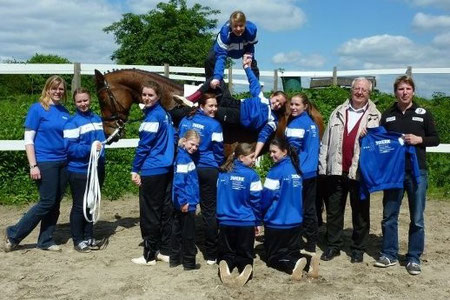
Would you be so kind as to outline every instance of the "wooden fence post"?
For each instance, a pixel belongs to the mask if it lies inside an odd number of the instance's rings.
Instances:
[[[332,84],[333,86],[337,86],[337,68],[335,65],[333,68],[333,77]]]
[[[233,88],[232,71],[232,67],[231,65],[228,69],[228,88],[230,92],[230,94],[233,94]]]
[[[164,66],[164,76],[168,78],[169,78],[170,74],[169,69],[169,64],[165,63]]]
[[[277,91],[278,89],[278,71],[276,68],[274,71],[274,81],[273,92]]]
[[[410,66],[408,66],[406,71],[406,75],[410,76],[411,78],[412,74],[412,67]]]
[[[81,87],[81,68],[80,63],[74,63],[74,74],[72,79],[71,88],[72,95],[77,88]]]

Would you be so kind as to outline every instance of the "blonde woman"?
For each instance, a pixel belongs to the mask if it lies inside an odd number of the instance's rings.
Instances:
[[[66,156],[63,134],[63,128],[69,117],[69,112],[61,103],[66,96],[66,83],[60,76],[52,75],[46,82],[39,101],[30,107],[25,122],[25,133],[24,137],[26,153],[30,168],[30,177],[37,182],[40,198],[38,203],[31,208],[20,220],[17,224],[7,227],[5,235],[5,251],[8,252],[17,248],[18,244],[41,222],[41,227],[37,243],[37,247],[43,250],[60,251],[61,249],[53,239],[53,234],[59,215],[60,202],[62,198],[67,184]]]

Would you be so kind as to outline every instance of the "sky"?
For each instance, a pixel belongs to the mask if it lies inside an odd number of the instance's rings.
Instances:
[[[418,67],[450,67],[450,0],[229,0],[186,0],[189,7],[196,3],[222,11],[217,16],[219,27],[227,20],[231,12],[238,9],[244,11],[248,19],[258,26],[258,41],[255,54],[260,70],[282,69],[292,71],[330,71],[335,66],[340,70],[395,68]],[[121,19],[123,13],[143,14],[156,7],[158,0],[63,0],[0,0],[0,61],[15,60],[24,62],[36,53],[60,55],[73,62],[90,63],[113,63],[110,58],[117,46],[112,34],[103,33],[103,28]],[[416,75],[417,95],[429,97],[434,92],[443,92],[450,96],[450,74],[442,75]],[[394,76],[379,76],[376,84],[381,91],[391,92]],[[301,80],[305,87],[309,87],[309,81]],[[236,62],[237,69],[241,62]]]

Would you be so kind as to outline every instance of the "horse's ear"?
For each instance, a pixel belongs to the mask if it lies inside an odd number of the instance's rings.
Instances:
[[[99,70],[95,69],[95,76],[97,91],[104,87],[105,85],[105,79],[103,75]]]

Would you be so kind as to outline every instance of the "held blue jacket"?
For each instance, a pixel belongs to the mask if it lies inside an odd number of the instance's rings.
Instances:
[[[72,172],[86,174],[88,166],[92,143],[95,141],[103,142],[106,138],[103,130],[103,126],[101,118],[90,110],[86,112],[77,111],[69,120],[65,125],[64,130],[64,138],[67,154],[68,166],[68,170]],[[98,166],[104,167],[105,157],[105,153],[103,148],[98,162]]]
[[[412,167],[412,173],[415,178],[417,183],[420,181],[420,171],[415,147],[404,143],[402,134],[394,132],[387,132],[385,128],[381,126],[374,128],[369,128],[367,135],[361,139],[361,150],[359,163],[360,171],[362,176],[361,185],[361,199],[365,199],[368,193],[388,189],[403,188],[405,172],[405,162],[408,157]]]
[[[240,110],[240,121],[243,126],[252,130],[259,131],[258,142],[262,142],[265,143],[272,133],[276,131],[278,119],[271,109],[269,100],[262,95],[260,83],[249,66],[245,70],[249,83],[251,97],[241,101]]]
[[[218,178],[217,189],[217,217],[219,224],[233,226],[256,226],[261,224],[261,210],[260,206],[262,186],[260,179],[256,172],[251,168],[246,166],[240,161],[236,159],[232,170],[228,172],[220,173]]]
[[[137,148],[136,148],[134,160],[132,166],[132,172],[140,173],[143,176],[147,176],[165,174],[169,172],[173,166],[175,146],[174,131],[171,118],[162,107],[158,101],[155,105],[144,110],[145,117],[139,129],[139,135],[140,139]]]
[[[262,200],[262,210],[264,214],[264,225],[271,228],[286,229],[296,227],[302,223],[303,219],[302,190],[302,180],[301,176],[297,174],[295,169],[289,157],[285,157],[273,166],[268,173],[264,185]]]
[[[172,198],[175,209],[181,210],[181,207],[188,203],[189,205],[188,211],[195,211],[196,207],[199,202],[199,185],[197,171],[194,163],[189,153],[183,148],[179,147],[174,166],[174,174],[172,190]]]
[[[285,133],[288,143],[296,149],[299,156],[300,168],[303,174],[304,179],[312,178],[317,176],[319,154],[320,144],[320,140],[317,126],[306,111],[298,116],[293,118],[286,128]]]
[[[45,110],[41,103],[37,102],[31,106],[26,117],[24,127],[36,132],[35,136],[34,145],[35,153],[37,162],[61,161],[67,158],[63,135],[63,131],[65,124],[71,116],[65,107],[61,105],[50,105],[49,110]]]
[[[222,163],[224,159],[223,146],[223,134],[221,124],[216,120],[208,116],[199,108],[193,117],[186,117],[182,119],[179,125],[179,136],[183,137],[188,130],[193,129],[199,133],[200,137],[200,144],[198,150],[194,155],[194,161],[198,168],[218,168]]]
[[[226,58],[229,57],[236,59],[241,58],[246,53],[250,53],[254,56],[254,46],[257,42],[257,28],[255,24],[249,21],[246,22],[245,30],[241,36],[237,36],[233,33],[229,22],[225,23],[217,36],[216,41],[213,47],[216,57],[216,61],[213,75],[214,79],[222,80],[226,63]]]

